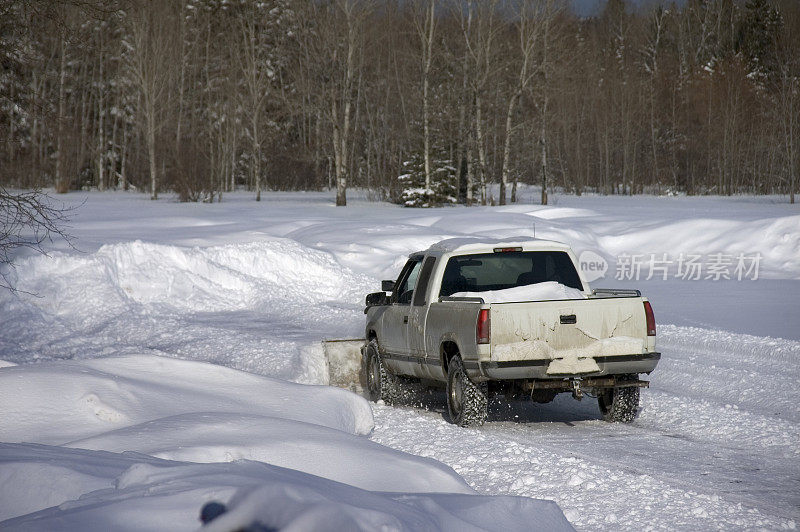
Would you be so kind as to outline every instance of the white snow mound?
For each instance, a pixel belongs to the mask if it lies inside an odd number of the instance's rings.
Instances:
[[[161,305],[185,311],[207,312],[247,309],[276,302],[314,303],[331,300],[360,301],[370,279],[344,270],[330,254],[312,249],[290,240],[278,239],[265,242],[244,243],[202,248],[189,248],[138,241],[104,245],[95,253],[85,256],[56,253],[49,257],[36,256],[19,261],[16,272],[16,285],[19,290],[44,296],[42,307],[56,314],[74,312],[76,304],[104,302],[104,310],[132,305]]]
[[[372,410],[364,398],[338,388],[302,385],[254,375],[210,364],[151,356],[127,356],[77,361],[61,361],[4,368],[0,372],[0,404],[4,405],[0,441],[54,445],[95,451],[132,452],[142,456],[197,462],[228,462],[245,459],[257,460],[370,490],[396,492],[473,494],[473,490],[448,465],[385,447],[364,438],[373,428]],[[6,455],[5,446],[0,450],[0,520],[19,516],[84,496],[87,492],[114,487],[121,490],[128,481],[107,482],[95,467],[74,467],[60,460],[49,460],[39,450],[33,463]]]
[[[3,521],[0,526],[5,531],[59,530],[68,532],[89,530],[162,531],[167,523],[169,530],[178,532],[198,530],[200,510],[205,503],[218,500],[230,510],[202,530],[236,530],[256,522],[272,529],[312,531],[343,530],[365,531],[380,530],[416,531],[421,530],[573,530],[555,502],[510,496],[484,496],[471,494],[393,493],[366,490],[274,465],[244,460],[229,463],[199,464],[164,460],[134,453],[115,453],[39,445],[0,443],[0,472],[16,471],[14,490],[3,481],[0,498],[6,506],[38,511]],[[73,498],[60,502],[41,487],[54,484]]]
[[[267,416],[300,421],[358,435],[368,435],[374,426],[369,403],[361,397],[337,388],[307,386],[255,375],[212,364],[145,355],[141,355],[7,367],[0,370],[0,402],[3,406],[3,422],[0,426],[0,441],[41,443],[58,445],[163,418],[190,413],[222,413]]]
[[[288,419],[244,414],[194,412],[154,420],[68,443],[68,447],[119,452],[133,450],[160,458],[200,463],[227,462],[243,459],[260,461],[305,472],[366,489],[392,491],[474,493],[472,489],[449,467],[435,460],[417,457],[382,446],[367,439],[327,427]]]

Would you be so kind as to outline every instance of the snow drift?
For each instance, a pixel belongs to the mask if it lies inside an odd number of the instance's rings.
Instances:
[[[367,489],[393,491],[446,492],[471,493],[471,489],[451,469],[435,461],[391,450],[363,438],[373,427],[371,410],[365,399],[337,388],[301,385],[237,371],[215,365],[150,356],[131,356],[11,367],[0,370],[0,399],[5,411],[0,440],[8,442],[28,442],[116,452],[133,451],[161,458],[197,462],[220,462],[241,459],[258,460],[330,478]]]
[[[170,530],[179,531],[198,530],[200,508],[209,501],[229,502],[230,511],[202,530],[232,531],[256,521],[279,530],[319,531],[337,529],[370,531],[380,529],[407,531],[428,530],[573,530],[554,502],[518,497],[494,497],[469,494],[393,493],[366,490],[301,472],[264,463],[242,460],[230,463],[200,464],[164,460],[135,453],[115,453],[29,444],[0,444],[0,474],[3,506],[12,506],[26,515],[3,521],[0,526],[7,531],[78,530],[161,531],[167,522]],[[66,493],[73,495],[71,500],[59,499]],[[15,482],[15,490],[8,487],[8,482]]]
[[[105,245],[91,255],[56,254],[21,259],[14,274],[19,294],[0,291],[0,343],[6,344],[2,355],[11,362],[143,353],[205,360],[248,371],[296,381],[324,383],[324,360],[321,351],[307,348],[317,338],[339,335],[343,323],[349,336],[358,336],[361,325],[357,313],[373,280],[342,267],[328,253],[317,251],[288,240],[276,240],[202,248],[190,248],[141,242]]]
[[[0,369],[0,401],[4,410],[4,422],[0,427],[0,440],[8,442],[32,442],[58,445],[163,418],[192,413],[222,413],[254,415],[300,421],[359,435],[369,434],[373,426],[370,408],[365,399],[336,388],[304,386],[205,363],[142,355],[8,367]]]
[[[373,429],[371,410],[365,399],[337,388],[300,385],[209,364],[149,356],[128,356],[8,367],[0,369],[0,404],[4,404],[4,419],[0,431],[1,441],[58,445],[96,451],[133,452],[154,457],[195,462],[227,462],[243,459],[257,460],[335,480],[364,489],[399,492],[421,492],[474,493],[464,481],[448,467],[431,459],[416,457],[378,445],[363,437]],[[0,520],[51,506],[99,489],[121,488],[122,480],[105,481],[89,468],[54,465],[43,450],[32,463],[10,457],[0,449],[0,501]],[[48,475],[58,479],[45,489],[37,488]]]

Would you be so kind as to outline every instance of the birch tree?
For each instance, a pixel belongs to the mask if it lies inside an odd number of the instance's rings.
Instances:
[[[424,20],[420,23],[419,18],[415,17],[416,28],[421,47],[422,79],[423,127],[423,149],[425,180],[425,190],[431,190],[431,142],[430,119],[430,101],[429,90],[435,26],[435,0],[427,0],[426,4],[423,4],[423,14]]]
[[[133,6],[127,16],[127,34],[129,38],[126,68],[138,97],[138,111],[141,131],[145,139],[149,172],[151,199],[156,200],[158,196],[159,182],[156,140],[166,120],[167,99],[172,81],[175,46],[172,12],[168,4],[157,4],[141,3]]]
[[[478,177],[480,185],[481,204],[487,204],[487,189],[488,159],[485,135],[484,112],[484,93],[497,65],[495,61],[497,38],[500,28],[498,23],[497,0],[488,0],[484,2],[467,1],[456,7],[459,16],[466,52],[471,74],[469,83],[474,114],[474,141],[477,160]]]
[[[274,0],[270,2],[258,2],[252,1],[244,3],[238,11],[236,17],[236,30],[238,35],[231,53],[241,80],[241,88],[237,91],[240,106],[246,119],[251,155],[250,162],[251,180],[256,192],[256,202],[261,200],[262,180],[263,145],[275,131],[267,122],[275,123],[276,119],[268,120],[269,107],[274,103],[278,71],[282,66],[281,48],[285,33],[290,29],[280,27],[287,10],[282,0]]]
[[[319,94],[319,98],[314,98],[318,103],[320,112],[331,131],[327,141],[333,152],[333,168],[336,191],[336,206],[347,206],[346,196],[351,162],[349,158],[354,139],[353,124],[359,91],[363,82],[362,72],[366,30],[366,25],[374,8],[374,2],[370,0],[327,0],[305,4],[301,17],[307,21],[301,44],[302,56],[313,62],[304,88]]]

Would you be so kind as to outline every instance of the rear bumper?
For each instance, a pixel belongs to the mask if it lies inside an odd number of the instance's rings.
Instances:
[[[538,359],[534,360],[527,360],[492,362],[464,361],[465,368],[470,377],[480,380],[548,379],[564,379],[565,375],[547,375],[547,369],[552,360],[546,359]],[[593,357],[601,371],[577,375],[574,377],[583,377],[622,374],[634,374],[649,373],[655,369],[661,357],[659,351],[650,353]]]

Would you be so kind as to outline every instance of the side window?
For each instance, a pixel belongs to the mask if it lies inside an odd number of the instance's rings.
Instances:
[[[403,304],[410,304],[414,288],[416,284],[422,262],[422,257],[415,257],[408,261],[399,278],[393,293],[393,299],[396,303]]]
[[[413,300],[413,306],[422,306],[426,304],[425,297],[433,268],[436,260],[435,257],[427,257],[425,260],[420,273],[414,293]]]

